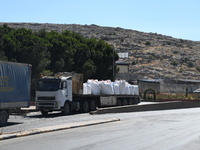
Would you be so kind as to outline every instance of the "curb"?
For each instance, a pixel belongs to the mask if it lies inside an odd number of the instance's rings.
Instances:
[[[114,119],[109,119],[99,120],[91,121],[79,122],[66,124],[53,126],[44,127],[35,129],[32,129],[25,131],[18,132],[14,133],[4,134],[0,135],[0,141],[3,140],[15,138],[20,137],[32,135],[44,133],[50,132],[63,130],[68,129],[76,128],[81,127],[89,126],[101,124],[113,122],[120,121],[120,119],[116,118]]]

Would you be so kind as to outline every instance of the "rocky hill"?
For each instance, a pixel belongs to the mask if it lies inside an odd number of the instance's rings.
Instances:
[[[138,78],[148,78],[155,79],[159,78],[192,79],[200,79],[200,41],[198,42],[170,37],[155,33],[146,33],[128,29],[108,27],[103,27],[95,25],[88,25],[66,24],[49,24],[27,23],[5,23],[12,28],[22,28],[22,27],[36,31],[43,29],[47,31],[55,30],[56,31],[61,32],[65,30],[70,30],[74,32],[78,33],[88,38],[92,37],[105,40],[107,43],[112,44],[117,52],[129,52],[129,58],[123,60],[130,63],[130,72],[136,74]],[[4,23],[0,23],[2,26]]]

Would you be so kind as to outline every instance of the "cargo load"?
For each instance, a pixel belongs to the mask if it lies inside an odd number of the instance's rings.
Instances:
[[[107,81],[101,81],[99,82],[100,90],[102,95],[113,95],[114,94],[113,83],[109,80],[105,80]]]
[[[119,95],[120,93],[119,84],[117,82],[113,82],[112,84],[114,92],[115,95]]]
[[[98,80],[88,80],[87,83],[87,85],[88,83],[91,88],[91,94],[94,95],[100,95],[100,88]]]
[[[90,84],[86,83],[84,83],[83,86],[83,94],[91,94],[91,88]]]
[[[90,79],[86,82],[88,83],[83,83],[83,94],[87,94],[98,95],[102,94],[103,95],[139,95],[138,89],[138,85],[132,85],[127,82],[124,80],[117,80],[114,82],[109,81],[111,80],[107,80],[99,81],[95,79]]]

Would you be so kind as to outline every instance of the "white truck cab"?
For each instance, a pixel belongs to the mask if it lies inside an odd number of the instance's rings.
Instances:
[[[36,88],[36,108],[39,110],[41,110],[42,114],[47,114],[49,111],[60,110],[63,108],[64,108],[65,103],[68,102],[70,103],[72,100],[72,79],[69,75],[69,77],[58,76],[56,77],[44,77],[40,79],[37,83]]]

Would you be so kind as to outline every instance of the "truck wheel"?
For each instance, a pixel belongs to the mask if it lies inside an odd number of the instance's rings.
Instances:
[[[141,102],[140,97],[138,97],[138,103],[137,104]]]
[[[48,111],[46,111],[42,110],[41,113],[43,116],[47,116],[48,115]]]
[[[135,98],[134,100],[134,104],[138,104],[140,102],[140,98]]]
[[[123,99],[122,104],[124,106],[128,104],[128,103],[127,99]]]
[[[7,119],[8,121],[9,116],[8,112],[3,110],[4,111],[0,111],[0,126],[2,127],[6,125],[7,123]]]
[[[117,106],[122,106],[122,100],[121,99],[117,99]]]
[[[89,112],[89,105],[88,101],[84,101],[81,106],[81,112],[85,113],[88,112]]]
[[[134,103],[133,99],[129,99],[128,103],[129,105],[133,105]]]
[[[90,101],[90,103],[89,110],[92,111],[96,110],[96,102],[94,100]]]
[[[69,103],[67,101],[64,105],[62,113],[63,115],[67,115],[71,114],[71,107]]]

